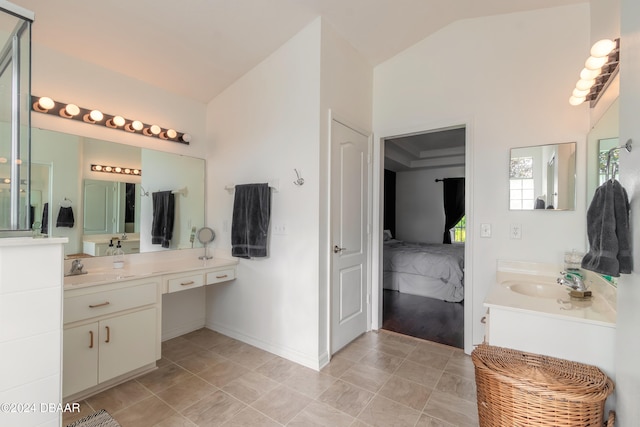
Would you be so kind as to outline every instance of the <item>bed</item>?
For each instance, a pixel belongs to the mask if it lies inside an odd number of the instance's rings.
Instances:
[[[464,288],[463,284],[464,272],[464,244],[446,244],[412,243],[388,238],[384,241],[383,260],[383,288],[411,294],[434,298],[450,302],[461,302],[464,298]]]

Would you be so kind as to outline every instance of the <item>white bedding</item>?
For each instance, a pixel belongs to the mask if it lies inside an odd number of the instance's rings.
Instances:
[[[464,296],[463,280],[464,276],[464,245],[458,244],[442,244],[410,243],[392,239],[384,242],[383,261],[384,278],[383,283],[383,288],[397,290],[401,292],[425,296],[451,302],[458,302],[463,300]]]

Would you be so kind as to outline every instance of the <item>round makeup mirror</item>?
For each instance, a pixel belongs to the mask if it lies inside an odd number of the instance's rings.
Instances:
[[[201,227],[197,232],[197,238],[200,243],[203,244],[204,250],[204,255],[199,257],[199,259],[203,259],[205,260],[213,258],[212,256],[208,256],[207,249],[208,244],[212,242],[215,238],[215,234],[214,230],[208,227]]]

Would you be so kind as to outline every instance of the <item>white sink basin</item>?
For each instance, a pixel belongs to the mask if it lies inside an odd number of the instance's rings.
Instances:
[[[531,282],[509,281],[503,283],[507,288],[516,293],[532,297],[550,299],[566,298],[568,295],[568,290],[558,284]]]

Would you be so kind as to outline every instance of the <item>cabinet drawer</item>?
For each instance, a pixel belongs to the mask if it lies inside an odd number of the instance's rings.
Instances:
[[[216,271],[212,272],[208,272],[206,275],[206,285],[213,284],[223,282],[235,279],[235,269],[227,269],[225,270]]]
[[[69,297],[64,299],[64,323],[68,323],[129,309],[137,307],[156,303],[157,299],[157,287],[156,283],[147,283],[144,284],[82,295],[74,297]]]
[[[174,292],[180,291],[197,287],[203,286],[203,273],[198,274],[186,275],[169,279],[167,281],[167,288],[169,293]]]

